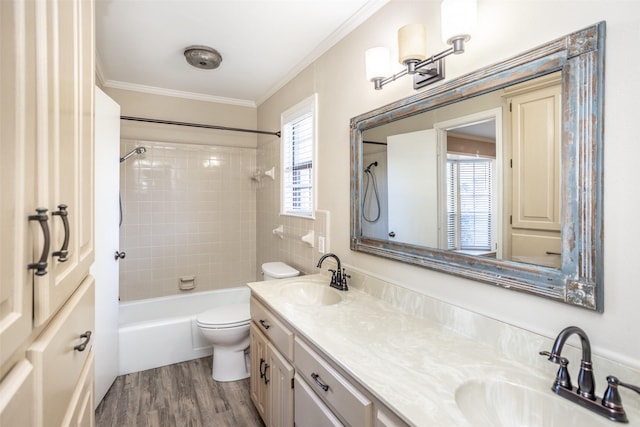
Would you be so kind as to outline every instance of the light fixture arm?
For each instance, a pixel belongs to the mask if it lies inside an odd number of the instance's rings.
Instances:
[[[421,61],[406,61],[405,64],[406,68],[399,72],[389,77],[383,78],[375,78],[372,80],[376,90],[380,90],[385,85],[398,79],[403,76],[413,74],[433,74],[433,68],[426,68],[429,64],[434,64],[452,54],[459,54],[464,52],[464,42],[469,38],[462,36],[451,40],[452,47],[434,55]]]

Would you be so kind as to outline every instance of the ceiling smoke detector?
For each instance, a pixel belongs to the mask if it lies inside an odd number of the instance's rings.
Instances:
[[[214,69],[218,67],[222,61],[222,57],[218,51],[210,47],[197,45],[185,48],[184,55],[188,63],[196,68],[205,69]]]

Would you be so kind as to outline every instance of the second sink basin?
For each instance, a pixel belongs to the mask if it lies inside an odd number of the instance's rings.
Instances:
[[[280,291],[281,295],[286,298],[288,302],[300,305],[310,305],[323,306],[336,304],[342,301],[342,295],[336,290],[330,288],[328,284],[324,284],[307,282],[294,282],[284,286]]]
[[[612,422],[556,395],[550,390],[546,393],[521,385],[499,380],[475,381],[464,382],[456,391],[455,397],[458,407],[473,426],[483,427],[514,426],[543,427],[564,426],[611,426]]]

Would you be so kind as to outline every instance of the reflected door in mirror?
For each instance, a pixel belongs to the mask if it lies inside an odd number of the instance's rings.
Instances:
[[[519,92],[508,99],[511,118],[512,160],[512,217],[510,230],[511,260],[558,268],[560,267],[561,236],[560,211],[560,139],[561,107],[561,87],[558,76],[540,87],[528,88],[518,88]]]
[[[438,247],[438,193],[432,189],[437,188],[438,175],[437,136],[435,130],[429,129],[420,131],[389,136],[387,139],[389,216],[389,239],[420,246],[433,247]]]

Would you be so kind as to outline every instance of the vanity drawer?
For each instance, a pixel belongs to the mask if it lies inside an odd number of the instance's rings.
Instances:
[[[268,338],[278,350],[282,354],[291,362],[293,359],[293,350],[294,334],[265,307],[254,298],[252,296],[250,303],[251,318],[259,328]]]
[[[33,365],[35,374],[36,400],[33,405],[36,413],[37,425],[46,425],[57,426],[62,425],[63,418],[67,411],[92,349],[93,339],[91,338],[84,349],[77,349],[73,348],[88,340],[80,337],[80,335],[88,331],[94,332],[94,279],[89,276],[78,288],[49,324],[43,332],[28,349],[27,354]]]
[[[294,378],[295,382],[294,390],[295,394],[294,400],[295,404],[294,415],[295,413],[295,421],[294,425],[297,427],[324,427],[328,426],[337,427],[343,427],[343,425],[327,407],[309,386],[296,374]]]
[[[340,416],[351,426],[368,427],[373,426],[373,403],[361,393],[346,379],[334,369],[318,354],[306,344],[296,337],[295,342],[295,363],[296,371],[312,386],[313,390],[327,402],[334,410]]]

